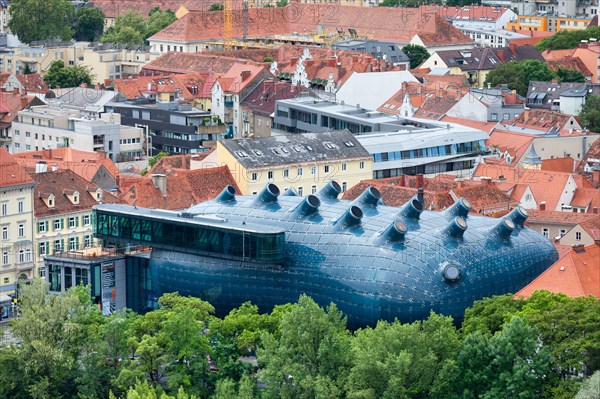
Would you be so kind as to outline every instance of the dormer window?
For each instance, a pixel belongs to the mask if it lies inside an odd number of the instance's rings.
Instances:
[[[79,194],[80,193],[77,192],[73,193],[73,204],[79,204]]]
[[[52,207],[50,208],[54,207],[54,198],[49,198],[48,201],[48,207]]]
[[[55,198],[54,194],[48,194],[40,193],[40,195],[39,196],[48,208],[54,208],[55,206]]]

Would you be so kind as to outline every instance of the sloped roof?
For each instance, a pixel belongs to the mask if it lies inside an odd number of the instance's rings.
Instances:
[[[505,47],[493,48],[492,50],[496,55],[503,63],[511,61],[536,60],[545,61],[542,55],[533,45],[529,44],[523,44],[521,45],[516,45]],[[511,39],[511,44],[513,41]]]
[[[591,218],[584,222],[579,225],[595,240],[600,240],[600,216],[596,216],[595,218]]]
[[[595,215],[588,213],[564,212],[548,210],[541,211],[539,210],[527,210],[529,216],[526,223],[530,224],[535,223],[551,224],[576,226],[592,219],[597,219],[599,215]]]
[[[483,48],[475,48],[467,50],[444,50],[435,52],[449,68],[456,67],[462,70],[491,70],[496,68],[501,62],[491,48],[487,47]]]
[[[45,82],[40,74],[36,73],[32,73],[34,74],[18,75],[17,77],[21,83],[24,89],[28,91],[28,92],[44,94],[48,91],[49,87]]]
[[[227,73],[217,78],[216,82],[218,82],[224,92],[235,93],[239,93],[255,80],[260,73],[267,70],[265,66],[254,65],[238,63],[235,63]],[[267,74],[274,78],[270,73]],[[247,77],[243,75],[247,73]]]
[[[466,36],[442,17],[434,13],[420,13],[413,9],[373,7],[359,9],[349,6],[335,6],[335,17],[331,16],[331,11],[319,4],[310,4],[294,3],[282,8],[250,8],[247,14],[248,36],[268,36],[297,33],[314,35],[319,26],[333,32],[337,28],[354,28],[359,35],[366,35],[374,39],[408,43],[417,33],[425,44],[444,44],[471,43],[472,39]],[[219,11],[209,12],[191,11],[185,16],[151,37],[150,40],[185,41],[189,42],[221,39],[225,37],[223,20],[225,12]],[[233,24],[233,37],[242,37],[242,13],[241,6],[236,6],[232,12]]]
[[[328,160],[355,159],[365,159],[371,157],[369,153],[360,143],[353,134],[346,130],[318,133],[303,133],[290,135],[244,139],[223,140],[219,141],[244,168],[258,168],[277,165],[296,164],[302,164],[312,162],[323,162]]]
[[[168,52],[151,61],[141,68],[141,75],[152,75],[156,70],[162,74],[182,74],[202,72],[212,72],[215,74],[223,74],[229,71],[233,65],[237,63],[257,64],[244,58],[229,57],[221,55],[213,55],[213,53],[196,53],[174,52]]]
[[[198,98],[210,98],[212,85],[215,79],[208,73],[194,73],[192,74],[173,74],[173,76],[143,76],[131,78],[117,79],[111,81],[115,91],[117,91],[129,99],[133,99],[143,97],[145,92],[153,91],[160,92],[179,92],[181,97],[187,100]],[[193,86],[196,88],[194,92]]]
[[[131,205],[147,208],[166,209],[172,210],[183,209],[195,204],[213,199],[228,185],[234,186],[237,192],[240,192],[236,183],[227,166],[211,168],[204,168],[196,170],[178,170],[176,174],[167,176],[167,195],[163,196],[160,190],[154,186],[151,175],[149,174],[131,185],[121,196],[124,201]]]
[[[549,128],[563,129],[567,123],[572,117],[572,115],[564,114],[559,112],[542,109],[525,109],[518,117],[513,120],[511,124],[517,126],[530,126],[536,128],[551,129]]]
[[[10,124],[17,117],[17,113],[27,107],[31,103],[41,102],[36,97],[32,96],[23,95],[17,92],[12,91],[6,92],[2,91],[0,94],[0,122]]]
[[[95,205],[99,203],[90,192],[95,192],[99,187],[68,169],[63,169],[55,171],[49,171],[45,173],[33,173],[32,177],[38,184],[35,189],[34,198],[34,212],[36,217],[41,217],[66,213],[79,212],[90,209]],[[122,203],[122,201],[103,189],[102,203]],[[41,197],[46,197],[52,193],[54,196],[54,207],[49,208]],[[79,203],[74,205],[67,196],[75,191],[79,192]]]
[[[516,294],[517,297],[529,297],[537,290],[546,290],[556,293],[562,293],[571,297],[591,295],[600,299],[600,261],[600,247],[595,244],[591,245],[580,249],[570,251],[562,257],[542,274]]]
[[[566,57],[561,59],[553,60],[548,60],[547,63],[550,69],[556,72],[560,68],[580,71],[585,77],[590,77],[593,75],[587,67],[582,61],[579,57]]]
[[[575,164],[576,164],[574,159],[570,157],[560,158],[548,159],[542,160],[541,169],[545,171],[550,171],[563,172],[568,173],[573,172]]]
[[[466,198],[470,203],[474,211],[483,213],[487,209],[493,209],[503,207],[510,209],[518,205],[518,201],[515,200],[498,188],[492,185],[484,184],[478,184],[474,185],[468,185],[464,187],[453,189],[453,191],[457,196]]]
[[[590,206],[590,212],[595,208],[600,209],[600,190],[592,188],[577,188],[574,195],[570,205],[575,207],[579,207],[584,208]]]
[[[440,121],[454,123],[465,126],[481,130],[488,133],[496,126],[497,122],[485,122],[467,119],[449,116],[445,115]]]
[[[34,181],[25,170],[8,152],[4,147],[0,147],[0,187],[4,188],[34,183]]]
[[[546,201],[546,209],[551,210],[556,209],[558,202],[570,176],[568,173],[551,172],[531,169],[527,169],[515,168],[507,165],[493,164],[478,164],[474,172],[474,176],[497,178],[502,175],[505,183],[516,183],[526,184],[529,186],[535,198],[538,203]]]
[[[266,116],[273,114],[277,100],[281,100],[293,98],[300,93],[300,90],[289,83],[275,80],[266,80],[262,82],[247,96],[242,105],[250,108],[254,114]]]

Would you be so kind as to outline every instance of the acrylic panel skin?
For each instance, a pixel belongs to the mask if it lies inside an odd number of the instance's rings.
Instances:
[[[176,291],[183,295],[198,296],[212,303],[220,316],[247,301],[257,304],[262,311],[270,311],[275,305],[296,301],[303,292],[324,306],[333,301],[348,317],[349,325],[355,327],[375,324],[379,319],[409,321],[426,318],[431,310],[460,319],[465,311],[475,300],[493,295],[519,291],[558,259],[557,251],[552,243],[523,224],[527,216],[526,211],[518,206],[502,220],[469,214],[470,206],[463,198],[444,212],[424,211],[418,195],[401,208],[384,206],[377,190],[371,187],[354,201],[338,200],[339,184],[332,182],[319,193],[300,198],[292,192],[281,193],[272,183],[255,196],[236,196],[233,188],[227,188],[214,200],[198,204],[169,218],[179,223],[211,224],[222,230],[209,249],[205,244],[200,251],[194,248],[195,234],[191,232],[168,245],[154,245],[151,258],[152,284],[158,294]],[[244,235],[263,233],[269,237],[267,244],[250,244],[249,239],[239,241],[244,248],[235,251],[235,238],[229,238],[229,228],[245,230]],[[125,214],[134,207],[119,205],[101,205],[95,208],[97,213],[117,209],[116,213]],[[148,218],[152,218],[153,211],[147,211]]]

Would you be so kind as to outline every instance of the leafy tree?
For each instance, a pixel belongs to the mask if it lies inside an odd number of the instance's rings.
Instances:
[[[258,361],[261,366],[261,379],[266,383],[266,397],[299,398],[315,398],[319,389],[322,393],[324,385],[328,385],[330,393],[341,390],[339,377],[345,375],[350,365],[350,338],[346,327],[346,319],[333,303],[325,310],[320,307],[308,296],[302,295],[297,304],[292,306],[291,312],[283,314],[279,328],[280,337],[267,333],[262,337],[262,347],[257,350]]]
[[[147,29],[147,22],[139,11],[126,11],[115,18],[114,26],[110,27],[106,34],[101,37],[99,41],[106,43],[113,43],[133,45],[136,44],[140,45],[144,42]]]
[[[214,3],[209,7],[209,11],[220,11],[224,10],[224,4],[222,3]]]
[[[222,336],[234,337],[241,354],[246,354],[250,351],[254,351],[260,341],[260,337],[266,330],[266,324],[267,316],[259,314],[257,306],[249,302],[246,302],[238,308],[233,309],[224,319],[216,319],[212,320],[209,326],[212,334],[219,332]]]
[[[600,389],[600,370],[597,371],[591,376],[583,382],[581,388],[577,394],[574,399],[596,399],[599,397]]]
[[[249,374],[244,374],[240,381],[239,386],[238,392],[237,399],[256,399],[256,380],[248,375]]]
[[[82,7],[76,12],[75,23],[73,29],[73,36],[75,40],[86,41],[94,41],[102,34],[104,26],[104,21],[105,17],[101,10],[95,7]]]
[[[146,39],[150,37],[176,21],[176,17],[174,13],[170,10],[162,11],[155,8],[149,14],[149,18],[147,24],[147,28],[145,32],[145,37]]]
[[[379,6],[386,7],[399,7],[400,5],[400,0],[382,0],[384,1],[379,2]]]
[[[168,156],[171,155],[167,152],[161,151],[156,155],[148,159],[148,164],[151,169],[162,157]]]
[[[575,48],[578,47],[582,40],[588,40],[591,38],[600,38],[600,27],[588,27],[587,29],[570,31],[561,31],[549,37],[543,39],[535,46],[539,51],[550,50],[555,50]]]
[[[451,318],[437,315],[432,313],[427,321],[404,324],[397,321],[391,323],[380,321],[375,329],[369,328],[357,332],[352,344],[353,364],[347,383],[348,397],[365,399],[388,398],[447,398],[447,387],[440,387],[446,383],[438,379],[438,376],[448,377],[447,372],[453,361],[459,346],[459,337]]]
[[[13,335],[20,340],[21,344],[18,355],[26,361],[19,384],[28,384],[23,387],[34,397],[74,397],[76,390],[75,378],[79,368],[79,359],[93,347],[101,320],[101,316],[97,308],[91,303],[89,288],[77,287],[57,295],[48,295],[49,285],[44,281],[37,279],[30,284],[21,286],[20,297],[20,308],[21,316],[12,322]]]
[[[276,2],[276,6],[281,8],[286,6],[289,2],[289,0],[280,0]]]
[[[32,74],[33,72],[29,63],[27,62],[26,62],[23,70],[23,74],[25,75]]]
[[[410,61],[410,68],[412,69],[417,67],[425,61],[430,55],[426,48],[422,46],[409,44],[403,47],[402,51],[406,54]]]
[[[269,56],[265,57],[264,57],[262,61],[262,62],[266,63],[269,62],[273,62],[273,58],[271,57],[267,57]]]
[[[84,83],[90,85],[94,77],[91,73],[89,67],[80,65],[65,67],[63,60],[57,60],[52,62],[48,71],[44,76],[44,80],[51,88],[62,87],[77,87]]]
[[[464,399],[473,398],[493,399],[516,398],[530,399],[540,398],[544,380],[550,370],[550,356],[547,349],[539,342],[538,333],[524,318],[514,317],[500,331],[490,338],[480,332],[476,332],[467,336],[457,356],[458,374],[462,377],[456,380],[458,387],[457,391]]]
[[[464,6],[477,5],[481,4],[481,0],[449,0],[444,3],[448,6],[457,6],[461,7]]]
[[[529,81],[549,81],[557,76],[550,70],[546,62],[538,60],[525,60],[523,61],[512,61],[499,65],[486,76],[485,84],[495,87],[501,84],[507,84],[510,89],[516,90],[519,95],[524,96],[527,94]]]
[[[600,96],[596,95],[589,95],[586,100],[579,115],[581,119],[582,126],[592,132],[600,132]]]
[[[34,41],[54,39],[71,40],[71,31],[70,27],[74,12],[74,6],[67,0],[51,0],[43,1],[21,0],[14,0],[10,3],[9,10],[10,18],[8,25],[12,33],[18,36],[19,40],[28,44]]]
[[[557,77],[560,82],[571,82],[584,83],[586,80],[584,75],[578,70],[574,69],[570,69],[559,67],[556,72]]]
[[[517,312],[521,310],[526,303],[526,299],[515,299],[511,293],[506,295],[496,296],[476,301],[470,308],[466,309],[461,329],[463,334],[466,336],[471,333],[478,331],[491,336],[495,333],[501,330],[503,325],[511,319]]]
[[[227,378],[217,382],[216,389],[214,395],[210,398],[215,399],[237,399],[237,395],[235,383],[232,379]]]

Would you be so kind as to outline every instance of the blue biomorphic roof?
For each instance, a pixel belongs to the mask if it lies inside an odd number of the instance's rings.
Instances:
[[[384,206],[378,191],[371,186],[354,201],[339,200],[340,185],[332,181],[318,194],[300,198],[290,191],[280,195],[278,188],[271,183],[256,196],[235,196],[235,190],[227,187],[217,199],[196,205],[181,213],[171,213],[165,218],[174,222],[202,226],[220,231],[210,252],[191,250],[194,242],[183,242],[179,248],[155,246],[151,258],[153,286],[160,292],[178,291],[182,294],[199,296],[213,303],[220,315],[246,301],[253,301],[265,312],[278,304],[296,301],[300,294],[306,293],[323,305],[334,302],[347,314],[350,326],[373,325],[378,319],[410,321],[427,317],[431,310],[460,319],[474,300],[493,295],[519,291],[559,258],[553,244],[541,235],[523,226],[528,213],[519,206],[502,220],[469,214],[470,204],[462,198],[444,212],[424,211],[418,195],[401,208]],[[261,261],[227,255],[232,242],[227,231],[234,235],[245,229],[248,236],[262,231],[266,236],[283,232],[281,242],[272,241],[270,250],[284,255]],[[99,205],[96,210],[151,217],[157,211],[137,210],[123,205]],[[251,244],[246,237],[241,239],[244,255]]]

